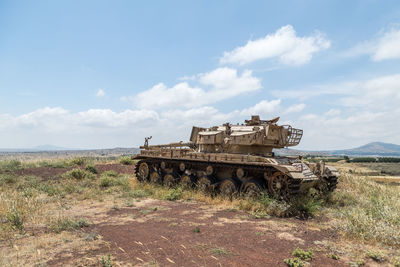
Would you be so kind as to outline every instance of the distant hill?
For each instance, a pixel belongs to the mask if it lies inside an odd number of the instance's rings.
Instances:
[[[290,149],[277,149],[273,151],[278,155],[303,155],[326,156],[341,156],[345,155],[350,156],[367,156],[390,157],[400,157],[400,145],[393,144],[380,142],[373,142],[356,148],[350,149],[339,150],[317,151],[313,151]]]
[[[327,151],[328,154],[337,155],[360,156],[400,156],[400,145],[393,144],[380,142],[374,142],[355,148],[351,149],[341,150]]]
[[[22,158],[27,159],[31,159],[39,157],[42,158],[54,158],[77,157],[117,157],[127,155],[133,155],[139,153],[139,148],[123,148],[101,149],[73,150],[54,147],[41,146],[36,148],[26,149],[0,149],[0,159],[11,158],[15,158],[20,159]]]

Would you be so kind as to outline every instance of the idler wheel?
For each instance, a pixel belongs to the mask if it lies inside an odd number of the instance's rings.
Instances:
[[[225,197],[227,197],[232,198],[237,192],[238,187],[236,182],[234,180],[230,179],[225,179],[220,183],[219,188],[220,194]]]
[[[184,188],[191,188],[193,185],[193,179],[190,175],[184,174],[180,177],[179,184],[180,182],[180,185]]]
[[[268,184],[269,193],[274,197],[279,199],[283,199],[287,200],[289,198],[290,194],[289,189],[289,185],[288,176],[279,171],[273,174],[269,179]]]
[[[256,180],[251,180],[244,182],[241,187],[241,194],[249,198],[257,198],[262,194],[263,188],[261,184]]]
[[[210,177],[206,176],[203,176],[199,178],[197,182],[197,187],[200,191],[205,192],[209,192],[211,191],[211,187],[212,181]]]
[[[150,182],[156,184],[160,184],[161,182],[161,178],[160,174],[157,171],[153,171],[150,175]]]
[[[170,188],[174,186],[176,182],[176,176],[174,174],[170,173],[169,173],[164,176],[163,181],[164,186],[168,187]]]
[[[147,163],[145,162],[141,162],[139,165],[137,175],[137,177],[139,181],[143,181],[147,180],[147,179],[149,175],[149,167]]]

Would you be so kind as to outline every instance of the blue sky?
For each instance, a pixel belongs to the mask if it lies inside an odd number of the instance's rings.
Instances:
[[[258,113],[266,119],[281,115],[281,121],[306,130],[300,149],[333,149],[353,147],[373,141],[400,143],[400,3],[396,1],[145,1],[21,1],[0,1],[0,147],[30,147],[46,144],[75,148],[129,147],[141,145],[145,136],[153,135],[152,143],[170,142],[188,139],[192,125],[209,126],[227,122],[240,122],[253,113]]]

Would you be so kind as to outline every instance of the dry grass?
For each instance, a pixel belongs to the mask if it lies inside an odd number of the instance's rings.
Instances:
[[[342,173],[341,175],[339,188],[332,196],[331,202],[332,206],[328,208],[328,215],[336,219],[335,227],[343,232],[346,236],[355,238],[370,242],[378,242],[382,244],[400,248],[400,188],[384,184],[379,184],[362,176],[353,175],[348,173]]]
[[[393,252],[400,250],[400,187],[387,184],[379,184],[373,181],[378,176],[383,179],[393,179],[386,175],[381,175],[378,167],[370,168],[364,164],[344,163],[334,164],[340,169],[341,175],[337,190],[327,198],[315,198],[307,196],[292,203],[279,202],[265,195],[258,199],[235,198],[232,200],[218,196],[207,195],[196,190],[183,190],[179,187],[171,189],[146,183],[139,183],[133,175],[123,175],[110,171],[99,175],[80,169],[73,170],[56,179],[44,181],[39,177],[30,176],[20,177],[13,176],[13,171],[34,166],[45,166],[57,167],[94,163],[90,160],[75,159],[64,161],[40,161],[34,162],[0,161],[0,221],[0,266],[23,266],[28,263],[33,264],[45,264],[46,260],[53,258],[64,249],[86,251],[101,245],[102,241],[89,242],[83,238],[80,229],[92,221],[89,214],[100,211],[87,209],[85,214],[81,207],[95,206],[105,210],[111,206],[120,207],[133,204],[137,200],[150,197],[156,199],[171,201],[183,200],[203,202],[219,209],[234,210],[239,209],[247,211],[255,218],[295,216],[313,215],[317,216],[324,215],[330,219],[329,226],[339,231],[350,245],[345,250],[350,251],[355,243],[369,249],[359,249],[353,258],[368,259],[367,251],[381,250],[388,262],[397,263],[399,255]],[[96,255],[90,262],[94,261],[93,266],[98,265],[100,255]],[[390,165],[390,171],[396,173],[395,165]],[[326,228],[326,225],[313,225],[317,227]]]

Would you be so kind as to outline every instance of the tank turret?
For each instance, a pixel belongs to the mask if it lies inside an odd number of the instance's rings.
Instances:
[[[277,125],[279,117],[269,120],[260,120],[260,116],[256,115],[249,120],[246,120],[244,124],[233,125],[229,123],[220,126],[216,126],[205,129],[197,127],[193,127],[190,139],[191,142],[195,144],[199,152],[204,152],[246,154],[268,156],[273,156],[272,152],[273,148],[281,148],[298,145],[303,135],[303,130],[293,128],[289,125]]]

